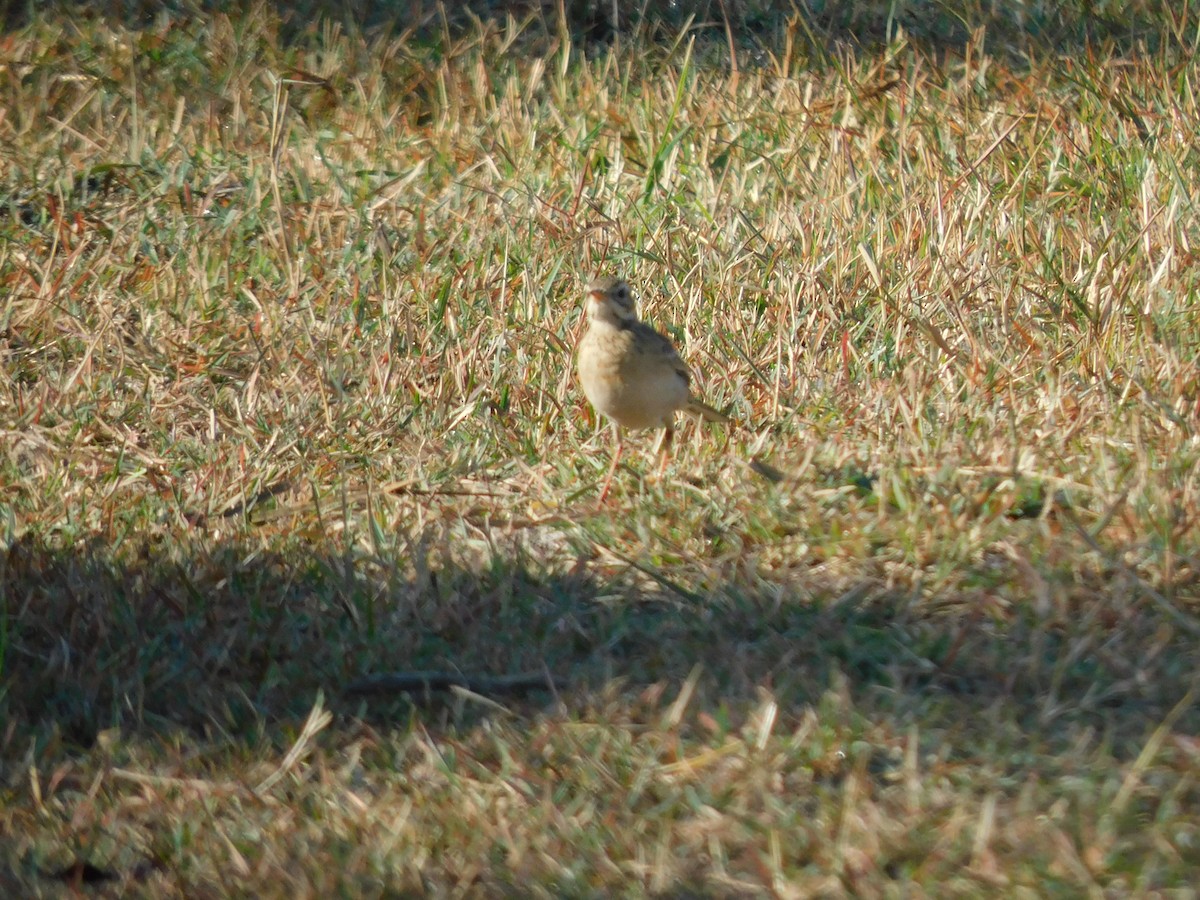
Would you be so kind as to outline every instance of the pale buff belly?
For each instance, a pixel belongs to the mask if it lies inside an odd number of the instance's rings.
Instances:
[[[597,342],[585,340],[579,350],[579,372],[583,390],[589,401],[599,412],[624,428],[641,429],[661,427],[668,424],[674,412],[687,404],[690,392],[686,381],[671,367],[662,365],[660,360],[642,361],[626,347],[614,346],[604,347]]]

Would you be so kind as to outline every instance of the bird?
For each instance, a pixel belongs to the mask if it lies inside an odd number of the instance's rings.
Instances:
[[[622,429],[663,428],[663,466],[672,437],[675,412],[682,410],[714,422],[731,423],[732,418],[698,400],[691,393],[691,372],[669,338],[638,318],[632,291],[624,280],[614,277],[597,277],[587,281],[584,292],[588,326],[577,350],[577,373],[583,392],[592,406],[612,424],[615,442],[613,458],[598,499],[602,504],[607,497],[622,451]]]

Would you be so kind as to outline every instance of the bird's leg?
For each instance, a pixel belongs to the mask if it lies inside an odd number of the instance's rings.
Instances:
[[[597,503],[601,504],[605,502],[609,492],[613,478],[619,462],[622,451],[622,438],[619,427],[613,422],[614,440],[615,444],[612,461],[601,490]]]
[[[672,421],[668,419],[659,442],[659,448],[661,455],[658,476],[660,482],[664,475],[673,440],[674,430]]]

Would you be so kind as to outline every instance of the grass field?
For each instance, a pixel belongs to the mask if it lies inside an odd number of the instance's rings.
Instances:
[[[584,33],[579,6],[491,14],[409,6],[398,24],[357,18],[359,6],[311,22],[263,5],[243,14],[83,15],[77,7],[14,18],[0,38],[0,880],[6,896],[1028,896],[1192,896],[1200,868],[1200,475],[1200,101],[1200,16],[1190,3],[989,4],[965,2],[778,6],[729,3],[691,21],[677,5]],[[628,277],[647,317],[673,336],[696,372],[700,394],[744,426],[684,425],[661,478],[646,435],[633,438],[606,505],[596,498],[613,446],[573,380],[584,278],[595,271]],[[455,673],[471,680],[401,692],[381,675]]]

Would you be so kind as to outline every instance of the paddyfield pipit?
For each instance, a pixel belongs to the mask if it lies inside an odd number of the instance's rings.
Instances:
[[[621,429],[664,428],[663,462],[673,434],[673,419],[677,411],[684,410],[710,421],[731,422],[731,418],[691,397],[691,373],[669,338],[638,319],[631,290],[624,280],[606,277],[592,280],[584,287],[588,328],[578,347],[578,376],[584,392],[592,406],[611,422],[615,437],[615,448],[612,461],[599,498],[601,502],[606,498],[622,451]]]

